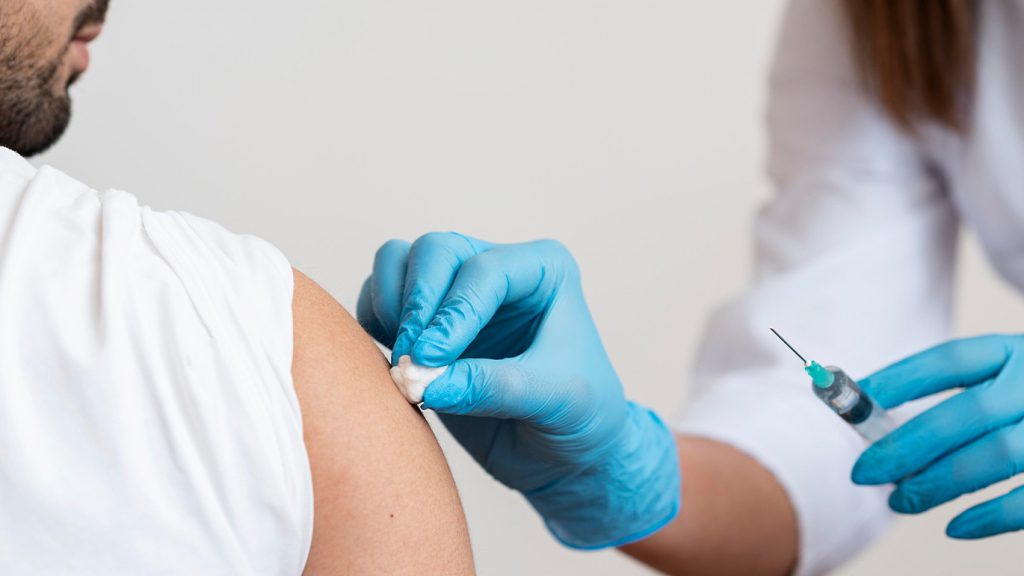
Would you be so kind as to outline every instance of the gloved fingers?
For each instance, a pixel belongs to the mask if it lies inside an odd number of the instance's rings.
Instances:
[[[364,282],[361,289],[356,309],[356,316],[361,327],[377,341],[386,346],[390,347],[393,343],[394,333],[389,334],[384,328],[373,310],[373,303],[371,292],[372,277],[368,277]]]
[[[487,460],[496,442],[502,426],[506,425],[507,421],[496,419],[482,418],[444,414],[439,414],[440,419],[444,425],[469,454],[473,457],[475,461],[490,472],[490,466]]]
[[[423,330],[434,316],[443,299],[448,292],[454,278],[465,261],[476,255],[482,247],[475,241],[458,233],[429,233],[416,240],[411,246],[405,276],[405,282],[398,333],[393,351],[393,363],[402,355],[407,355]]]
[[[950,341],[913,355],[875,373],[860,382],[860,386],[883,407],[888,408],[951,388],[971,386],[992,378],[997,375],[1011,355],[1013,348],[1020,340],[1020,336],[987,335]]]
[[[1024,425],[1019,423],[997,430],[940,459],[919,474],[902,481],[890,496],[889,505],[894,511],[904,513],[920,513],[961,496],[1014,476],[1024,469]]]
[[[539,386],[528,369],[516,359],[495,360],[491,359],[460,359],[450,365],[448,369],[428,386],[423,396],[423,407],[442,413],[457,415],[533,421],[543,418],[547,410],[565,402],[566,398],[556,398],[556,392],[547,386]]]
[[[552,290],[556,285],[557,275],[565,268],[564,261],[555,259],[552,252],[558,249],[547,240],[522,244],[500,246],[471,258],[463,264],[435,315],[412,348],[413,359],[418,363],[430,366],[447,365],[458,359],[491,320],[501,306],[538,294],[546,279]],[[537,315],[543,313],[548,300],[541,295],[538,299]]]
[[[1023,401],[1005,394],[995,387],[1000,383],[1001,377],[957,394],[921,413],[868,448],[855,463],[852,476],[854,482],[860,484],[881,484],[893,482],[920,471],[931,462],[990,431],[1006,426],[1021,419]],[[1006,382],[1006,385],[1019,387],[1017,382]]]
[[[375,255],[372,274],[369,281],[368,305],[361,302],[364,308],[369,308],[377,320],[382,330],[382,334],[388,336],[389,344],[393,344],[393,339],[398,330],[400,317],[402,297],[405,281],[406,268],[410,247],[409,243],[401,240],[390,240],[379,248]]]
[[[951,521],[946,530],[947,535],[953,538],[964,539],[979,539],[1003,533],[1024,529],[1024,487],[1018,487],[1007,494],[973,507],[960,514]]]

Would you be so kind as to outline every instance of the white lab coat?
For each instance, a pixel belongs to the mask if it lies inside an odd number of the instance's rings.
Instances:
[[[756,270],[752,287],[713,314],[695,370],[696,395],[678,425],[680,431],[719,439],[750,454],[775,474],[794,503],[800,531],[799,574],[819,574],[841,564],[869,543],[888,524],[887,489],[857,487],[849,479],[853,464],[866,445],[850,428],[815,399],[792,354],[767,329],[774,326],[806,352],[823,361],[839,363],[856,379],[889,363],[949,337],[956,233],[961,222],[977,233],[996,270],[1015,287],[1024,288],[1024,40],[1024,6],[1016,2],[983,3],[978,68],[969,135],[965,138],[933,124],[922,127],[916,136],[900,131],[863,89],[849,45],[849,32],[838,0],[794,0],[785,14],[770,80],[768,173],[778,192],[759,215],[755,228]]]

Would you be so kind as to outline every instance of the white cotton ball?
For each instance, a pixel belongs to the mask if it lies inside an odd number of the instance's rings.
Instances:
[[[424,391],[433,381],[445,372],[447,366],[433,368],[418,365],[413,363],[409,355],[404,355],[399,358],[398,364],[390,369],[391,376],[397,387],[410,403],[415,404],[422,402]]]

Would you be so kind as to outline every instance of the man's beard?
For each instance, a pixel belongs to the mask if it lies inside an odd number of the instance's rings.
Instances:
[[[5,29],[0,21],[0,38],[5,37],[6,46],[0,51],[0,144],[26,156],[37,154],[52,146],[60,137],[68,126],[71,115],[71,103],[67,87],[76,80],[77,75],[72,76],[63,87],[57,85],[62,65],[73,38],[84,26],[103,21],[109,0],[97,0],[76,17],[65,48],[51,62],[39,62],[39,54],[47,52],[48,47],[37,40],[45,35],[42,30],[29,30],[26,41],[18,42],[18,31]]]
[[[17,51],[0,56],[0,136],[0,145],[7,147],[25,156],[31,156],[47,149],[57,141],[66,129],[71,117],[71,104],[66,87],[56,88],[55,83],[60,71],[60,59],[43,66],[26,66],[24,60],[20,59]]]

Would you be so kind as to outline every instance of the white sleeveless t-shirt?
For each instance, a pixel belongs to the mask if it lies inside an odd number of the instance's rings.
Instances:
[[[48,166],[37,169],[14,152],[0,148],[0,573],[7,575],[69,574],[84,575],[273,575],[302,573],[311,541],[313,513],[311,475],[303,441],[301,416],[291,377],[293,275],[286,258],[271,245],[255,237],[233,234],[213,223],[181,212],[158,212],[139,205],[133,195],[113,190],[99,193]]]

